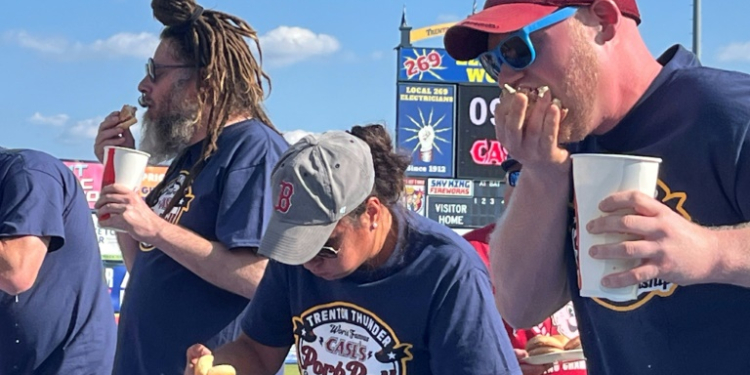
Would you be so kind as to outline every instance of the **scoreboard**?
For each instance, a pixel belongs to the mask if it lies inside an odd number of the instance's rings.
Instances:
[[[404,202],[409,208],[438,222],[454,228],[475,228],[494,222],[503,212],[504,173],[499,165],[507,158],[507,152],[495,137],[494,109],[499,102],[500,89],[476,60],[463,62],[452,59],[443,48],[399,47],[398,53],[396,143],[401,152],[411,155],[411,163],[407,170],[407,181]]]
[[[495,132],[495,121],[494,110],[499,103],[498,88],[494,86],[458,86],[458,105],[456,145],[457,178],[503,178],[503,172],[498,167],[507,157],[507,152],[496,139]]]

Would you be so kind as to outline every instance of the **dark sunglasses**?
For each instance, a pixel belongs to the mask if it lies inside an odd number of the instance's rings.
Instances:
[[[516,170],[508,173],[506,178],[508,186],[515,187],[517,183],[520,176],[520,170]]]
[[[151,81],[154,82],[156,81],[156,70],[166,68],[193,68],[193,65],[185,65],[187,64],[178,65],[156,64],[153,59],[154,58],[149,58],[146,64],[146,72]]]
[[[575,14],[577,7],[564,7],[526,26],[510,35],[495,47],[479,56],[479,61],[490,77],[497,81],[502,65],[505,64],[516,70],[522,70],[528,67],[535,61],[536,53],[535,49],[530,38],[530,34],[534,32],[550,26],[565,20]]]
[[[323,246],[316,256],[317,258],[328,259],[333,259],[337,258],[340,249],[336,249],[330,246]]]

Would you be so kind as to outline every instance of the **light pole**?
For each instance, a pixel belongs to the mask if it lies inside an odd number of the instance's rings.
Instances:
[[[701,51],[701,38],[700,40],[701,32],[701,0],[693,0],[693,44],[692,49],[694,54],[700,59]]]

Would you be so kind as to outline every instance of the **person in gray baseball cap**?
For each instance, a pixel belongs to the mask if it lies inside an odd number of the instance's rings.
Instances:
[[[278,368],[294,343],[301,373],[402,374],[521,374],[501,318],[494,305],[488,272],[471,245],[447,227],[405,209],[400,202],[404,186],[404,173],[410,162],[410,157],[395,153],[388,132],[380,125],[354,126],[349,132],[334,131],[308,136],[293,145],[277,163],[272,176],[274,210],[258,251],[271,259],[253,301],[243,316],[243,333],[240,338],[212,352],[200,343],[187,349],[187,375],[203,356],[214,355],[215,364],[231,364],[240,373],[271,374]]]

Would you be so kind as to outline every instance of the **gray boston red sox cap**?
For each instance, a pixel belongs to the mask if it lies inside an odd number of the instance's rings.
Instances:
[[[313,259],[328,240],[338,221],[358,207],[371,194],[374,184],[374,168],[370,149],[366,142],[344,131],[332,131],[324,133],[308,135],[297,142],[286,151],[274,168],[272,176],[272,197],[274,205],[270,221],[262,239],[259,249],[260,254],[285,264],[298,265]]]

